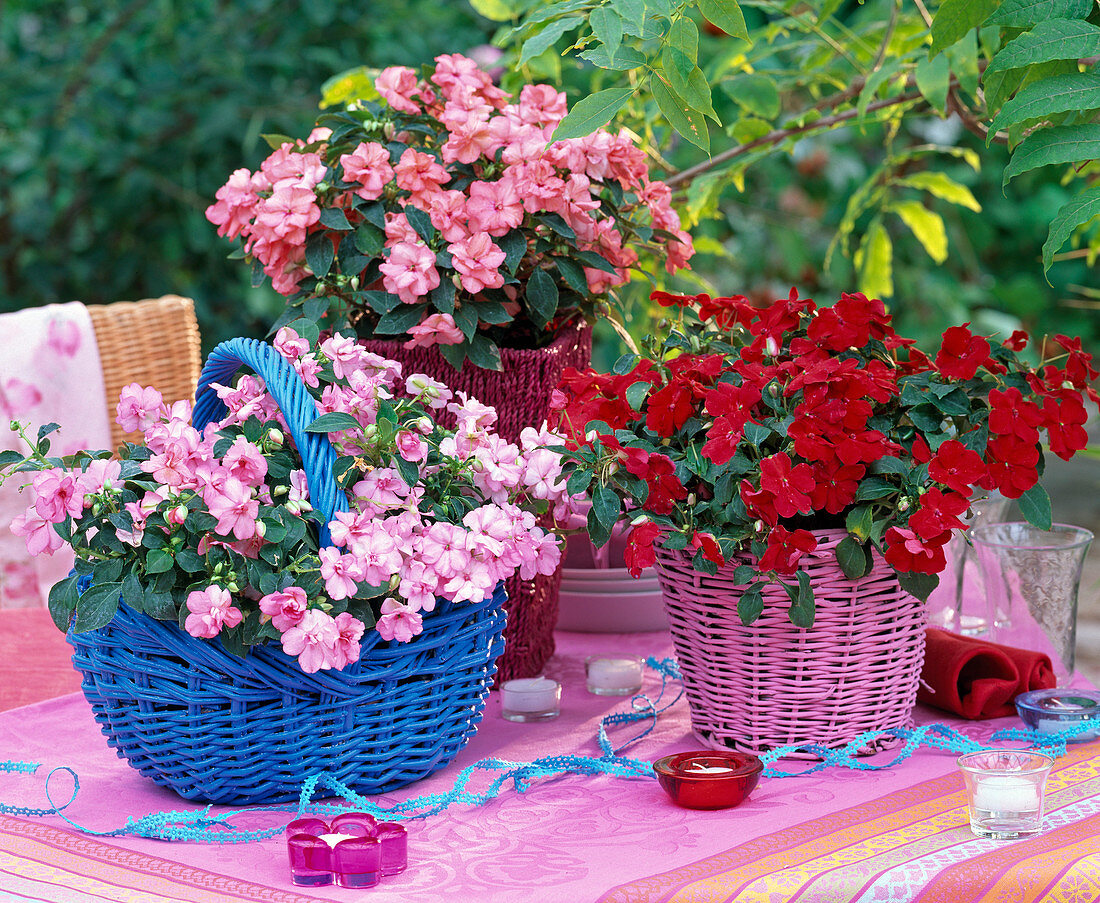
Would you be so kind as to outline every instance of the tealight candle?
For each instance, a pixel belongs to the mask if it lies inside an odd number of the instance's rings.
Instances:
[[[505,682],[501,688],[502,714],[506,720],[518,722],[533,722],[549,720],[558,717],[560,710],[561,684],[554,680],[540,675],[540,677],[516,679]]]
[[[593,694],[621,696],[634,694],[640,690],[642,685],[642,661],[636,657],[615,657],[591,656],[586,661],[586,681],[588,691]]]
[[[957,759],[967,788],[971,829],[976,836],[995,839],[1015,839],[1039,834],[1042,829],[1044,798],[1046,781],[1054,759],[1046,754],[1020,750],[970,752]]]

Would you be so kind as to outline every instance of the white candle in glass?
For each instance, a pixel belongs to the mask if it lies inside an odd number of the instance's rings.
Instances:
[[[632,657],[595,657],[588,658],[586,665],[586,681],[589,692],[599,695],[625,695],[636,692],[642,687],[642,663],[640,659]]]
[[[1025,812],[1039,809],[1039,789],[1034,781],[1027,776],[998,775],[981,776],[978,780],[973,795],[973,806],[979,809],[1000,812]]]
[[[501,695],[503,716],[508,720],[519,721],[530,721],[545,720],[556,717],[560,710],[561,685],[555,680],[542,676],[534,678],[516,679],[505,682],[501,688]]]

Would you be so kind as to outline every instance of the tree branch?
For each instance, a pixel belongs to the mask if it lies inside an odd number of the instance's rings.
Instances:
[[[665,182],[674,189],[688,184],[696,178],[733,160],[757,148],[774,146],[792,137],[812,131],[829,128],[857,117],[861,112],[856,109],[850,109],[843,112],[819,119],[807,124],[774,130],[750,142],[733,147],[709,159],[669,177]],[[919,91],[909,91],[896,97],[879,100],[868,105],[864,114],[910,102],[923,100]]]

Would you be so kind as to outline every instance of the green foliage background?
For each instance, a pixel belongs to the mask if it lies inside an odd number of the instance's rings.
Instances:
[[[0,310],[66,301],[107,302],[176,293],[196,298],[205,348],[236,334],[263,335],[283,304],[269,289],[252,290],[247,267],[226,257],[232,248],[203,216],[216,191],[237,167],[255,168],[270,151],[260,134],[278,132],[305,136],[316,116],[322,82],[333,75],[368,60],[375,66],[425,63],[438,54],[482,45],[490,34],[487,24],[465,3],[406,0],[359,4],[328,0],[188,0],[103,0],[97,3],[68,0],[16,0],[4,4],[0,22]]]
[[[851,80],[850,56],[870,74],[847,106],[884,104],[913,86],[902,77],[928,56],[927,31],[908,0],[741,0],[752,45],[708,28],[701,12],[730,10],[733,0],[599,0],[398,0],[368,6],[325,0],[300,3],[276,0],[107,0],[97,4],[57,0],[13,0],[0,18],[0,310],[75,299],[96,303],[176,292],[196,298],[206,348],[233,334],[262,335],[283,306],[268,288],[252,289],[246,265],[226,259],[231,247],[202,215],[218,187],[239,167],[255,168],[268,152],[262,133],[307,134],[327,78],[358,66],[417,65],[442,52],[465,52],[494,38],[507,52],[506,88],[536,79],[563,84],[572,104],[634,76],[593,64],[615,26],[611,11],[645,10],[649,38],[623,34],[621,44],[653,49],[654,72],[670,73],[672,87],[703,97],[701,88],[673,72],[685,59],[664,51],[659,27],[672,21],[678,42],[698,32],[696,56],[713,112],[706,137],[713,155],[790,121],[801,108]],[[795,287],[824,303],[865,280],[848,255],[828,249],[846,219],[850,200],[887,159],[935,144],[935,159],[903,162],[894,176],[936,171],[971,190],[981,212],[903,186],[892,190],[912,215],[942,217],[947,253],[938,261],[928,254],[939,239],[926,230],[922,240],[898,214],[873,208],[849,218],[853,252],[871,228],[882,228],[892,250],[893,309],[901,330],[931,345],[945,326],[970,321],[985,330],[1005,332],[1020,323],[1034,332],[1080,334],[1095,347],[1100,331],[1090,261],[1067,244],[1044,280],[1041,249],[1052,217],[1090,178],[1095,163],[1070,180],[1054,165],[1028,172],[1000,187],[1009,152],[933,115],[914,115],[919,100],[753,154],[720,178],[681,185],[679,197],[699,239],[694,276],[677,287],[768,299]],[[657,96],[634,92],[622,115],[657,151],[654,169],[676,173],[707,158],[668,123]],[[630,329],[639,337],[656,324],[644,278],[623,292]],[[620,342],[608,327],[597,350],[597,363],[610,366]],[[937,17],[974,8],[960,0],[928,1]],[[1097,243],[1095,226],[1076,235],[1078,244]],[[980,171],[959,157],[980,158]]]

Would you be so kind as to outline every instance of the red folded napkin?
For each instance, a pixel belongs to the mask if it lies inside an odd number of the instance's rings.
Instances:
[[[983,720],[1015,714],[1013,700],[1018,694],[1034,689],[1055,687],[1056,679],[1049,656],[1043,653],[1020,649],[975,638],[962,636],[934,628],[927,628],[925,656],[917,700],[971,720]]]

